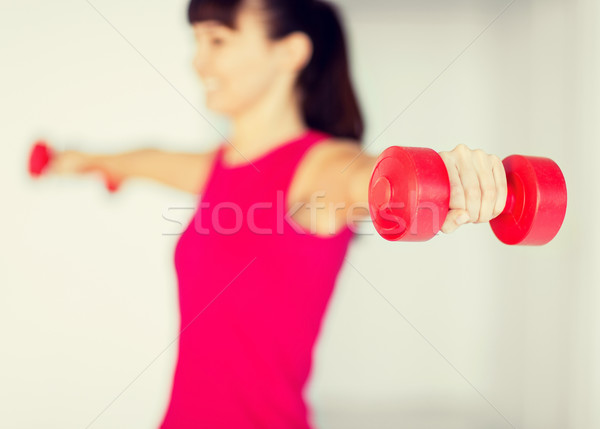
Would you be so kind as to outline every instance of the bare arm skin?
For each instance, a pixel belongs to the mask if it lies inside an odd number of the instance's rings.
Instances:
[[[368,205],[368,187],[370,179],[377,157],[371,156],[365,153],[360,153],[361,147],[353,140],[332,138],[311,148],[300,165],[293,182],[290,192],[290,204],[303,203],[302,209],[294,215],[294,219],[304,227],[322,235],[329,235],[341,230],[346,224],[352,228],[357,226],[356,222],[369,216]]]
[[[114,154],[93,154],[70,150],[57,153],[49,172],[57,174],[82,174],[88,172],[98,171],[111,178],[120,182],[133,177],[150,179],[168,186],[191,193],[199,193],[207,179],[210,166],[215,155],[215,151],[200,153],[170,152],[152,148],[147,148]]]

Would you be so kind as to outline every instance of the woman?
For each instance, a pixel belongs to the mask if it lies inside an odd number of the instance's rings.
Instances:
[[[198,47],[193,63],[206,89],[207,107],[232,119],[232,137],[213,151],[196,154],[171,153],[150,148],[106,157],[71,151],[63,152],[51,167],[57,172],[100,170],[116,182],[134,176],[148,177],[199,195],[199,208],[177,244],[175,254],[181,315],[179,353],[170,400],[160,428],[311,428],[312,417],[303,395],[310,372],[312,352],[331,293],[353,232],[353,222],[368,215],[366,208],[368,184],[376,158],[361,152],[362,118],[350,80],[344,36],[336,9],[325,2],[306,0],[191,0],[188,11]],[[467,222],[487,222],[502,211],[506,198],[506,178],[498,157],[460,145],[450,152],[441,152],[451,180],[451,209],[441,231],[449,233]]]

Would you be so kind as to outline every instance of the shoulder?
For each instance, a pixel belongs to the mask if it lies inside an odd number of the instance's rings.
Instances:
[[[330,137],[316,144],[311,148],[310,152],[314,152],[315,158],[332,157],[344,157],[352,155],[354,156],[359,154],[361,150],[361,144],[358,140],[336,137]]]
[[[328,176],[338,173],[348,165],[361,154],[361,149],[360,142],[356,140],[336,137],[330,137],[315,144],[307,151],[299,167],[299,172],[309,173],[311,178],[326,180]]]
[[[320,181],[346,181],[358,174],[363,175],[363,170],[368,170],[373,168],[375,157],[366,153],[360,141],[352,139],[332,137],[316,144],[312,147],[307,154],[303,163],[307,170],[311,170],[314,177],[323,179]]]
[[[319,189],[328,189],[337,182],[343,179],[342,170],[353,162],[361,153],[361,149],[360,142],[356,140],[336,137],[330,137],[313,145],[306,153],[299,165],[293,180],[292,193],[297,199],[301,199]]]
[[[327,173],[325,167],[333,167],[341,165],[340,169],[360,155],[361,151],[361,143],[356,140],[344,138],[330,137],[312,146],[306,154],[302,162],[302,166],[313,170],[314,173],[320,172]]]

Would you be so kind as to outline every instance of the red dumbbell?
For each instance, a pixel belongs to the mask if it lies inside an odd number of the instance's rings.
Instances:
[[[383,151],[378,158],[369,185],[369,210],[376,229],[381,236],[392,241],[426,241],[436,235],[443,225],[449,210],[450,188],[447,168],[438,153],[431,149],[392,146]],[[567,191],[564,176],[556,163],[548,158],[512,155],[502,160],[507,178],[508,193],[506,205],[502,213],[490,221],[493,232],[503,243],[514,245],[543,245],[553,239],[562,225],[566,211]]]
[[[54,150],[44,141],[39,141],[33,145],[29,159],[29,171],[32,177],[38,177],[43,174],[44,174],[51,164],[55,154]],[[106,186],[109,192],[117,192],[120,186],[120,181],[117,180],[110,177],[107,173],[103,172]],[[81,172],[99,170],[99,168],[93,167],[86,169]]]

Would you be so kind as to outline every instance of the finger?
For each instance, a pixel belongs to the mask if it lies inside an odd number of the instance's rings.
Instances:
[[[495,178],[492,169],[492,165],[491,156],[481,150],[475,150],[473,159],[477,173],[480,189],[480,205],[478,217],[475,221],[475,223],[481,223],[490,222],[496,203],[496,189]]]
[[[497,156],[493,155],[492,158],[493,172],[495,183],[497,195],[496,196],[496,201],[493,212],[492,217],[493,218],[497,217],[504,209],[506,205],[507,199],[507,184],[506,173],[502,161]]]
[[[439,152],[446,166],[449,179],[450,190],[449,209],[462,209],[466,208],[464,191],[454,157],[453,158],[449,152]]]
[[[464,193],[465,208],[469,214],[470,218],[470,222],[474,222],[478,220],[481,206],[481,189],[477,172],[474,167],[471,160],[469,160],[458,165],[458,170],[460,179]]]

